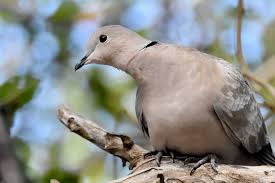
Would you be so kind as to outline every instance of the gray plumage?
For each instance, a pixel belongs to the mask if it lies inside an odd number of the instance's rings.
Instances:
[[[93,63],[110,65],[126,72],[132,76],[138,83],[136,102],[136,114],[144,132],[149,138],[154,149],[160,151],[171,150],[190,155],[201,156],[212,153],[217,155],[221,163],[253,165],[262,164],[275,164],[275,159],[273,155],[267,135],[266,128],[251,90],[239,71],[229,63],[219,58],[186,47],[169,44],[152,42],[121,26],[105,26],[96,31],[89,42],[85,58],[81,63],[76,65],[76,70],[85,64]],[[98,39],[102,35],[108,36],[105,41]]]

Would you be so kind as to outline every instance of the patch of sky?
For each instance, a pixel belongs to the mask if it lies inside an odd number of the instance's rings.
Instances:
[[[35,0],[37,12],[37,14],[44,17],[48,17],[55,13],[55,12],[59,7],[62,1],[60,0]]]
[[[62,135],[63,127],[57,120],[56,114],[55,110],[60,103],[62,103],[63,99],[56,87],[53,87],[53,82],[49,77],[41,81],[38,89],[32,101],[17,111],[15,117],[13,125],[11,129],[11,136],[17,136],[28,142],[32,143],[36,143],[47,144],[52,142],[58,139]],[[60,133],[52,133],[53,131],[59,129]]]
[[[163,10],[163,9],[159,1],[155,0],[148,1],[146,0],[136,0],[138,1],[134,1],[132,5],[126,10],[122,16],[121,20],[122,24],[131,29],[136,30],[140,30],[148,28],[152,26],[156,23],[160,16]]]
[[[273,0],[258,1],[254,1],[246,0],[245,2],[245,6],[247,9],[251,9],[254,13],[255,12],[257,16],[259,16],[260,19],[262,23],[268,23],[274,19],[275,15],[275,10],[274,12],[275,5],[275,1]]]
[[[45,69],[49,68],[50,64],[53,62],[59,51],[59,44],[55,36],[50,32],[40,32],[35,35],[35,36],[31,46],[31,50],[33,61],[31,68],[34,74],[40,77],[46,74],[47,74]]]
[[[29,36],[27,32],[21,25],[8,23],[0,20],[0,69],[4,72],[0,72],[0,84],[4,82],[9,77],[16,74],[16,70],[17,66],[21,68],[23,72],[25,67],[24,67],[28,60],[28,38]]]
[[[261,59],[263,55],[263,44],[261,39],[262,31],[262,26],[261,26],[256,22],[247,20],[243,22],[242,39],[243,54],[247,62],[253,64],[257,64],[261,62]],[[221,41],[221,45],[222,45],[225,51],[232,55],[235,55],[236,49],[236,28],[234,24],[227,29],[222,32],[219,37]]]
[[[95,21],[83,20],[78,22],[77,22],[74,24],[70,33],[70,48],[73,54],[78,55],[81,53],[84,57],[84,53],[86,46],[87,42],[92,34],[96,30],[97,26],[97,24]]]

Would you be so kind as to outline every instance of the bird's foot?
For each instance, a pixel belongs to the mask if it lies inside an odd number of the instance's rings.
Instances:
[[[176,158],[178,160],[184,160],[188,158],[189,156],[184,155],[176,151],[174,151],[168,150],[169,154],[167,155],[169,156],[172,158],[172,162],[175,163]]]
[[[145,159],[151,156],[155,156],[159,151],[155,150],[154,151],[150,151],[146,153],[143,155],[144,159]]]
[[[156,157],[155,155],[157,166],[159,167],[161,163],[162,155],[163,157],[163,153],[164,152],[160,151],[156,154]]]
[[[169,154],[172,159],[172,162],[175,163],[175,156],[174,152],[170,151]]]
[[[217,164],[216,165],[217,160],[217,156],[214,154],[209,154],[207,155],[195,163],[195,164],[192,169],[190,173],[190,175],[193,175],[194,173],[200,166],[205,164],[209,162],[212,169],[215,173],[218,173],[217,168],[216,170]],[[198,158],[196,157],[189,157],[191,158]],[[187,158],[185,161],[186,163]],[[190,158],[189,162],[191,160]],[[192,159],[193,162],[194,159]]]
[[[147,153],[146,152],[143,156],[145,157],[143,158],[147,158],[151,156],[154,156],[156,161],[157,166],[160,166],[162,157],[163,157],[164,153],[163,151],[159,151],[155,150],[156,151],[151,151]]]

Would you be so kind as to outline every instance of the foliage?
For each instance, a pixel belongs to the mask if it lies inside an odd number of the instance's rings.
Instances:
[[[51,179],[55,179],[62,183],[62,182],[67,183],[74,183],[78,182],[78,178],[77,174],[74,174],[67,171],[65,171],[58,167],[54,167],[56,168],[51,169],[43,176],[41,180],[39,180],[36,182],[43,183],[49,183]]]
[[[30,75],[26,75],[22,77],[16,76],[10,79],[2,85],[0,87],[0,107],[5,114],[5,116],[8,122],[11,122],[11,120],[13,116],[15,111],[20,108],[31,100],[38,86],[39,81],[32,76]],[[10,126],[11,124],[7,125]]]

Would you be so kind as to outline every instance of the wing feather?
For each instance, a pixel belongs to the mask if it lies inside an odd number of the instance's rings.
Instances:
[[[135,106],[136,114],[138,121],[140,124],[143,132],[145,136],[149,137],[149,133],[147,123],[144,115],[142,111],[141,98],[141,89],[142,88],[138,87],[136,95],[136,102]]]
[[[263,118],[260,112],[256,102],[252,91],[240,72],[235,68],[229,64],[222,64],[226,74],[226,79],[224,85],[221,90],[221,93],[218,97],[217,101],[214,105],[214,109],[224,129],[227,134],[235,143],[243,145],[247,151],[253,154],[261,150],[265,146],[269,144],[269,139],[268,141],[266,127],[264,123]]]

